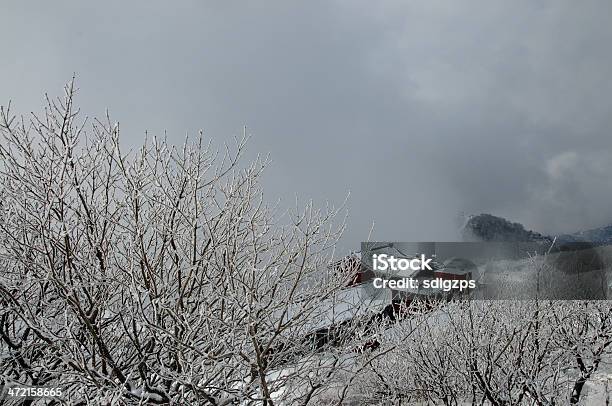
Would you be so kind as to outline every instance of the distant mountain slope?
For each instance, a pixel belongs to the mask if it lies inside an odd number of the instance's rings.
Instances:
[[[605,245],[612,244],[612,225],[602,227],[573,233],[568,235],[562,235],[559,237],[565,241],[584,241],[593,243],[595,245]]]
[[[480,214],[468,218],[461,231],[463,239],[469,241],[489,241],[512,242],[516,241],[525,242],[530,241],[546,243],[552,243],[552,238],[533,231],[527,230],[519,223],[514,223],[500,217],[494,216],[490,214]]]
[[[525,242],[529,241],[547,243],[551,243],[555,237],[541,234],[537,232],[525,229],[523,225],[511,222],[501,217],[494,216],[490,214],[480,214],[468,217],[468,218],[461,231],[463,239],[467,241],[504,241],[508,242],[519,241]],[[608,225],[603,227],[567,234],[557,236],[557,243],[563,243],[586,242],[595,245],[603,245],[612,244],[612,225]]]

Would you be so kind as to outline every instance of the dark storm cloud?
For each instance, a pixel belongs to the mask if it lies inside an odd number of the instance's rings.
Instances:
[[[0,95],[3,103],[11,97],[19,111],[38,109],[43,91],[55,94],[74,71],[78,74],[81,107],[89,114],[102,114],[107,106],[121,123],[126,142],[138,144],[146,129],[157,135],[168,129],[168,137],[178,143],[201,128],[217,141],[225,141],[247,123],[252,133],[251,153],[270,153],[274,162],[264,180],[270,199],[282,198],[283,205],[292,205],[294,195],[340,203],[350,189],[350,219],[346,245],[353,247],[366,236],[372,221],[376,221],[374,240],[450,240],[456,238],[454,218],[460,211],[497,213],[545,232],[570,231],[611,221],[610,203],[612,82],[608,80],[612,59],[608,49],[612,36],[607,19],[612,11],[610,2],[530,1],[476,1],[370,2],[353,0],[329,2],[128,2],[107,2],[90,5],[75,2],[4,5],[0,21],[3,55],[0,61]]]

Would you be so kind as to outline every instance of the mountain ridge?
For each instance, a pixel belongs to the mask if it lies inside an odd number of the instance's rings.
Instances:
[[[531,242],[539,242],[545,244],[552,244],[556,237],[556,243],[588,243],[594,245],[601,245],[612,244],[612,224],[606,226],[580,231],[573,233],[554,236],[542,234],[538,232],[526,229],[522,224],[510,221],[505,218],[486,213],[469,216],[460,231],[464,241],[495,241],[512,242],[516,241]]]

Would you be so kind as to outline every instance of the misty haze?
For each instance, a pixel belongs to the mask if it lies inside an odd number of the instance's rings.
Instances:
[[[422,405],[549,405],[562,404],[609,405],[612,394],[612,135],[611,1],[369,1],[247,2],[175,1],[5,2],[0,8],[0,287],[0,404],[18,405]],[[450,288],[428,290],[391,288],[402,278]],[[409,266],[394,275],[372,264],[390,257]]]

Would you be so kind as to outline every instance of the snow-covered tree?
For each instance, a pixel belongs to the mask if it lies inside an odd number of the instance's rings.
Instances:
[[[27,119],[11,115],[10,106],[1,110],[0,123],[0,381],[60,387],[73,404],[161,403],[222,405],[239,403],[282,404],[311,403],[351,363],[337,348],[347,345],[361,327],[347,323],[330,338],[330,331],[319,328],[333,324],[322,303],[333,301],[353,276],[331,266],[335,244],[345,224],[337,208],[316,209],[312,204],[281,215],[266,203],[258,180],[268,159],[243,164],[241,159],[247,139],[246,134],[218,153],[201,136],[178,149],[157,138],[147,140],[141,148],[127,152],[122,149],[119,126],[107,118],[91,122],[81,118],[74,104],[74,81],[67,85],[63,99],[48,99],[44,113]]]

